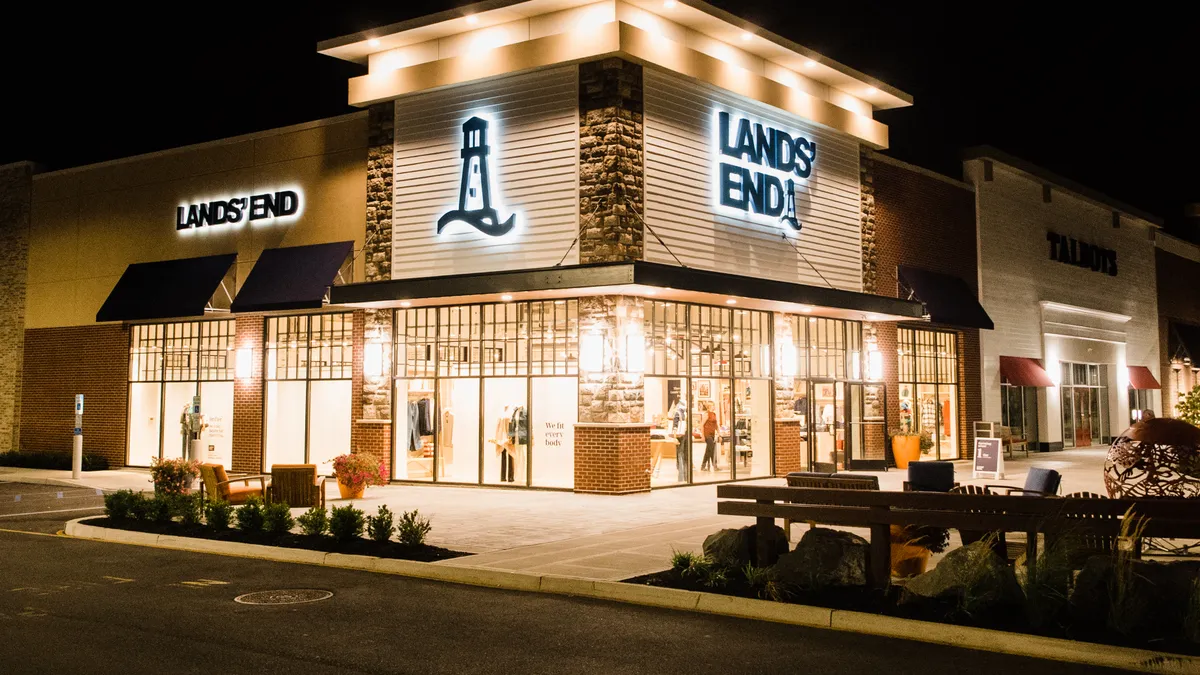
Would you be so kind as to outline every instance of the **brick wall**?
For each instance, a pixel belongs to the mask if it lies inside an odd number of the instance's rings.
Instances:
[[[574,477],[576,492],[612,494],[624,494],[649,491],[651,462],[650,441],[650,425],[637,424],[623,425],[604,425],[576,424],[574,437],[575,451]]]
[[[978,259],[976,247],[975,194],[969,186],[865,151],[871,161],[862,163],[872,171],[873,245],[877,268],[873,291],[880,295],[896,297],[898,292],[897,267],[902,264],[960,277],[975,291],[978,287]],[[973,423],[982,419],[982,402],[979,330],[913,322],[904,325],[913,327],[950,330],[955,333],[958,347],[958,418],[960,451],[964,457],[970,457],[973,449]],[[897,344],[897,323],[877,323],[875,328],[879,347],[884,356],[884,377],[888,391],[888,423],[895,426],[899,419]]]
[[[105,457],[113,466],[124,466],[126,456],[129,344],[129,332],[125,326],[108,324],[76,327],[33,329],[25,331],[23,352],[24,366],[21,394],[21,448],[30,451],[69,453],[72,447],[73,409],[75,393],[85,395],[84,429],[84,451]]]
[[[785,476],[788,472],[801,471],[807,458],[802,454],[800,419],[776,419],[774,423],[774,476]]]
[[[383,461],[388,468],[388,475],[391,476],[391,440],[390,407],[385,418],[366,417],[367,411],[375,413],[377,402],[370,397],[371,393],[384,386],[384,382],[391,382],[386,378],[365,378],[364,368],[367,321],[367,311],[357,309],[353,314],[353,344],[352,395],[351,410],[355,417],[352,421],[351,440],[352,451],[369,453]],[[390,406],[390,395],[386,400]]]
[[[236,319],[236,349],[251,348],[253,352],[251,377],[234,379],[234,407],[232,433],[232,471],[258,473],[262,471],[263,446],[264,382],[263,376],[264,354],[264,317],[260,315],[238,315]]]
[[[644,231],[640,214],[644,214],[643,67],[616,57],[579,65],[580,162],[579,167],[580,221],[579,263],[607,262],[642,259]]]
[[[24,344],[26,284],[29,240],[31,192],[33,165],[23,162],[0,167],[0,452],[20,447],[21,393]]]

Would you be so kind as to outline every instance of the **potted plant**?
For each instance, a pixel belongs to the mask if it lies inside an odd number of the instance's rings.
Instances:
[[[919,450],[921,455],[929,454],[929,451],[932,449],[934,444],[930,433],[926,432],[919,435]]]
[[[370,455],[361,453],[351,453],[337,456],[332,460],[334,473],[339,489],[340,494],[343,499],[357,499],[362,497],[366,487],[370,485],[385,485],[387,480],[386,469],[384,462]]]
[[[150,469],[156,495],[178,495],[190,493],[193,481],[200,476],[199,462],[182,458],[166,459],[152,458]]]
[[[909,463],[919,459],[921,452],[922,437],[907,427],[894,428],[890,433],[893,455],[897,469],[907,469]]]
[[[890,543],[892,575],[901,578],[909,578],[925,572],[932,553],[944,552],[949,543],[949,534],[948,529],[934,526],[900,525],[892,525],[890,529]]]

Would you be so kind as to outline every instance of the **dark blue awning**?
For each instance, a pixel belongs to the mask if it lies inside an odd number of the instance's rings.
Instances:
[[[914,267],[899,265],[898,270],[899,280],[910,289],[919,301],[923,303],[932,321],[937,323],[960,327],[994,330],[994,324],[980,303],[974,290],[962,279],[952,275],[930,271]]]
[[[96,321],[124,321],[203,316],[209,302],[236,259],[236,253],[211,256],[134,264],[128,266],[96,315]]]
[[[264,250],[233,301],[231,308],[233,312],[254,312],[322,308],[327,288],[332,285],[339,271],[353,250],[353,241],[320,244]]]

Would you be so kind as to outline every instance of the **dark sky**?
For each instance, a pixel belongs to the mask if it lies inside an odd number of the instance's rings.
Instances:
[[[891,155],[957,177],[962,147],[991,144],[1168,220],[1179,229],[1183,204],[1200,199],[1200,9],[1180,10],[1164,3],[1088,3],[1072,14],[1056,10],[1057,3],[861,3],[811,3],[794,0],[714,0],[714,4],[913,94],[915,106],[878,115],[891,129]],[[0,28],[3,86],[0,113],[8,119],[0,145],[0,163],[29,158],[53,170],[346,113],[346,80],[364,69],[316,54],[316,41],[468,3],[422,0],[383,3],[243,2],[206,2],[195,12],[174,13],[168,3],[161,12],[122,13],[109,4],[84,4],[79,10],[57,3],[27,3],[24,17],[9,17]]]

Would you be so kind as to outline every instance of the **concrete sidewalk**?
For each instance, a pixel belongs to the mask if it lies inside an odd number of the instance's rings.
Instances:
[[[718,529],[752,524],[749,518],[716,515],[716,486],[711,484],[665,489],[635,495],[611,496],[552,491],[398,484],[371,488],[355,505],[371,514],[384,504],[395,513],[416,509],[431,519],[433,529],[428,539],[431,544],[477,554],[439,563],[542,574],[560,574],[600,580],[619,580],[666,568],[673,550],[700,551],[704,538]],[[1092,448],[1050,453],[1038,453],[1006,462],[1006,480],[972,479],[970,462],[955,462],[959,483],[1021,486],[1030,466],[1050,467],[1063,473],[1063,495],[1084,490],[1104,494],[1102,468],[1106,448]],[[151,489],[148,472],[135,470],[88,472],[78,481],[71,480],[69,471],[0,468],[0,480],[88,486],[103,489]],[[882,490],[901,491],[906,471],[868,472],[879,477]],[[342,504],[335,484],[327,484],[329,505]],[[760,485],[784,485],[782,478],[751,481]],[[795,528],[794,536],[801,536],[803,528]]]

